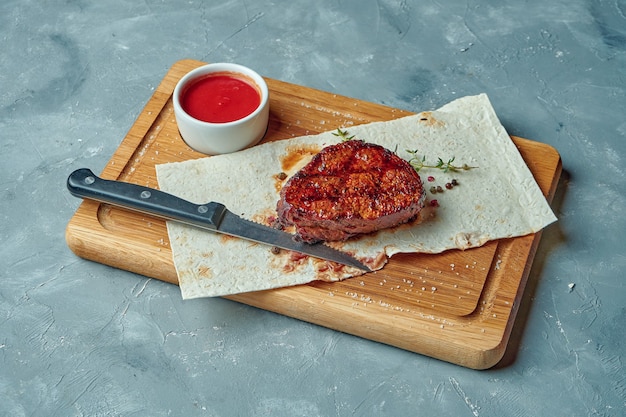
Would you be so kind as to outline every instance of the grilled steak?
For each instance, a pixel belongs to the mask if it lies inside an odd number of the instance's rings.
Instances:
[[[296,238],[308,242],[345,240],[353,236],[395,226],[415,219],[422,208],[425,194],[420,177],[409,163],[384,147],[358,140],[350,140],[327,147],[314,156],[311,161],[287,181],[281,191],[277,207],[278,219],[283,226],[295,226]]]

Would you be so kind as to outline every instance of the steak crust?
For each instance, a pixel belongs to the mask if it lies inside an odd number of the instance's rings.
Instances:
[[[416,218],[423,206],[425,196],[423,184],[418,174],[409,163],[384,147],[359,140],[350,140],[323,148],[311,161],[287,181],[281,190],[277,208],[279,222],[286,227],[295,225],[296,239],[312,243],[320,241],[341,241],[356,235],[368,233],[402,224]]]

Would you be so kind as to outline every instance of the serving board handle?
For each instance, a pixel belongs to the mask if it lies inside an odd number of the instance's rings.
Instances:
[[[156,216],[161,218],[178,221],[208,229],[217,230],[226,210],[225,205],[214,202],[198,205],[156,189],[120,181],[105,180],[95,175],[90,169],[82,168],[71,173],[67,180],[67,188],[73,196],[102,202]]]

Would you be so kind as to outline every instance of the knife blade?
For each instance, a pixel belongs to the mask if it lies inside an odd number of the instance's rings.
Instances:
[[[126,182],[102,179],[86,168],[80,168],[71,173],[67,180],[67,187],[72,196],[102,202],[165,219],[175,221],[214,232],[221,233],[288,250],[354,267],[369,272],[370,268],[349,254],[335,249],[321,243],[312,244],[295,241],[289,233],[241,218],[230,211],[222,203],[212,202],[198,205],[163,191]]]

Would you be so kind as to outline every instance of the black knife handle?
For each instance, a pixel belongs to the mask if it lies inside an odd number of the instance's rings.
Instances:
[[[118,206],[164,218],[215,230],[217,230],[226,210],[225,205],[214,202],[198,205],[159,190],[125,182],[106,180],[98,177],[90,169],[82,168],[70,173],[67,182],[67,188],[72,195],[81,198],[85,198]]]

